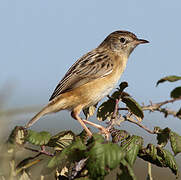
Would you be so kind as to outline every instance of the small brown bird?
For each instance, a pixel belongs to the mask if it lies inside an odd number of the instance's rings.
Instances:
[[[29,121],[25,127],[28,128],[34,123],[41,117],[46,114],[60,111],[61,110],[70,110],[73,118],[79,121],[79,122],[86,131],[89,136],[93,136],[92,135],[91,131],[86,127],[85,123],[93,126],[97,128],[101,131],[108,136],[109,133],[107,129],[99,125],[86,120],[82,120],[79,116],[81,110],[95,104],[100,101],[103,97],[107,96],[114,87],[118,81],[126,66],[128,58],[131,53],[135,48],[138,44],[148,43],[148,41],[143,39],[138,39],[133,33],[126,31],[115,31],[106,37],[106,39],[96,48],[86,54],[76,61],[70,68],[63,78],[58,84],[50,98],[50,102],[37,114]]]

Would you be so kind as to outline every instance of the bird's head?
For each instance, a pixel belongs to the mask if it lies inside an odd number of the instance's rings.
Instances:
[[[130,32],[126,31],[115,31],[107,36],[105,40],[101,43],[99,47],[103,47],[108,49],[119,54],[129,57],[129,56],[133,50],[134,50],[137,45],[145,43],[149,43],[149,41],[142,39],[138,39],[136,35]]]

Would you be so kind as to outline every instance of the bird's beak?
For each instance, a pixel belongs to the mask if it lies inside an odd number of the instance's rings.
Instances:
[[[142,39],[137,39],[136,42],[137,45],[147,43],[149,43],[149,41]]]

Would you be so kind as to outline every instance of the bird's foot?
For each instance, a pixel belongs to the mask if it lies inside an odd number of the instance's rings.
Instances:
[[[102,126],[98,128],[100,131],[100,133],[105,135],[106,140],[109,140],[110,136],[110,134],[109,129],[105,128]]]

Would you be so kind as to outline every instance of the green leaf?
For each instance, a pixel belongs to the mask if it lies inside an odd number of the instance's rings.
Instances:
[[[152,144],[148,144],[146,148],[142,148],[139,152],[138,156],[144,160],[156,165],[160,167],[164,167],[164,164],[161,157],[157,155],[157,148],[156,146]]]
[[[159,86],[157,85],[166,81],[173,82],[180,80],[181,80],[181,77],[180,76],[176,76],[172,75],[174,76],[167,76],[159,80],[156,84],[156,86]]]
[[[173,155],[167,150],[164,149],[160,147],[157,147],[152,144],[148,144],[148,146],[147,147],[140,150],[138,156],[146,161],[147,161],[160,167],[169,167],[176,176],[178,176],[178,165],[177,165]]]
[[[76,138],[76,140],[70,145],[65,148],[60,152],[56,154],[57,155],[53,157],[48,163],[47,167],[50,168],[54,168],[58,166],[65,167],[65,166],[67,163],[68,162],[77,160],[75,161],[77,161],[81,159],[84,155],[83,151],[87,148],[86,147],[83,143],[80,138]]]
[[[178,166],[174,157],[168,150],[157,147],[158,154],[164,161],[165,167],[169,167],[174,174],[178,177]]]
[[[160,127],[155,127],[154,130],[155,132],[157,129],[157,134],[158,146],[159,144],[161,148],[162,147],[166,146],[166,145],[168,142],[170,135],[170,131],[171,131],[168,127],[164,129],[158,128]]]
[[[175,89],[171,91],[170,96],[172,98],[177,98],[181,97],[181,85],[180,87],[176,87]]]
[[[125,158],[130,165],[133,166],[137,157],[138,153],[141,148],[143,144],[143,138],[138,136],[132,135],[134,136],[132,136],[128,138],[124,141],[120,144],[122,145],[120,145],[123,151],[127,153],[126,154]]]
[[[62,131],[51,137],[48,143],[49,144],[45,144],[47,145],[45,146],[54,147],[55,150],[59,150],[60,151],[71,144],[72,144],[72,143],[75,139],[75,134],[71,131]]]
[[[122,98],[122,100],[127,106],[133,114],[137,116],[138,118],[143,119],[144,115],[141,107],[134,99],[128,96],[126,96]]]
[[[181,152],[181,136],[178,134],[174,132],[170,132],[170,141],[172,149],[175,155],[176,155]]]
[[[97,111],[97,119],[101,121],[103,121],[107,119],[110,120],[113,114],[115,107],[115,101],[111,99],[108,100],[102,103],[99,107]]]
[[[136,177],[132,168],[128,162],[124,159],[122,159],[120,164],[121,174],[120,172],[117,176],[117,179],[124,180],[136,180]]]
[[[90,116],[93,116],[96,110],[97,106],[97,104],[96,104],[94,105],[93,105],[87,108],[83,109],[83,112],[86,117],[87,120]]]
[[[89,151],[86,153],[88,158],[87,163],[87,168],[91,179],[103,179],[105,175],[107,175],[110,171],[118,166],[121,160],[122,159],[123,159],[125,154],[118,145],[110,142],[99,142],[102,140],[97,135],[96,138],[94,138],[95,135],[93,135],[93,140],[94,139],[97,139],[97,141],[93,141],[90,145],[89,143]]]
[[[113,129],[111,132],[112,140],[113,143],[117,143],[126,139],[131,135],[126,131],[124,130]]]
[[[49,141],[51,137],[51,134],[48,132],[44,131],[40,132],[36,132],[31,130],[28,130],[28,134],[26,139],[29,143],[40,146],[42,145],[46,145]]]

